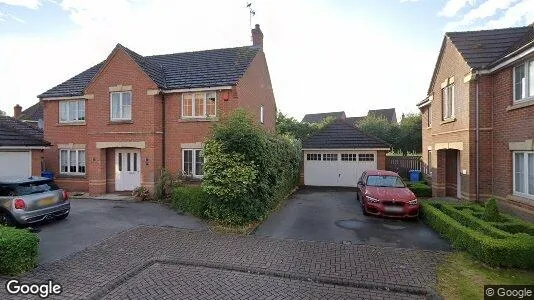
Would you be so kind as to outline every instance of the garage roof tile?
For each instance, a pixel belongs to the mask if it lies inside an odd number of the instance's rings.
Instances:
[[[363,132],[356,127],[342,120],[338,120],[331,124],[326,126],[315,134],[303,141],[303,149],[319,149],[323,148],[328,149],[358,149],[381,148],[391,148],[387,143],[376,137],[367,134]]]
[[[43,140],[43,132],[40,130],[28,124],[8,116],[0,116],[0,147],[5,146],[22,146],[20,147],[29,146],[48,146],[51,144],[48,142]]]

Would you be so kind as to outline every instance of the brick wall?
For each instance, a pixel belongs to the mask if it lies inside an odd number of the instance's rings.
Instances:
[[[217,90],[217,120],[185,120],[181,118],[181,93],[151,95],[147,95],[147,90],[158,89],[155,84],[120,47],[112,53],[105,66],[86,88],[85,94],[93,95],[94,99],[89,99],[85,101],[86,120],[83,124],[71,125],[59,124],[59,101],[51,100],[44,101],[45,139],[53,143],[52,147],[45,151],[46,169],[53,171],[57,176],[57,183],[69,191],[88,191],[93,194],[98,194],[115,191],[115,148],[97,149],[96,142],[145,142],[145,148],[140,149],[141,185],[151,188],[163,166],[174,172],[182,171],[182,143],[202,143],[211,132],[212,124],[239,106],[247,108],[259,120],[260,105],[264,105],[264,127],[268,130],[274,130],[276,113],[276,107],[268,70],[263,52],[259,53],[237,85],[230,90]],[[86,167],[87,171],[85,176],[69,176],[59,173],[59,155],[58,148],[60,144],[82,145],[86,150]],[[110,87],[119,86],[132,86],[132,121],[119,123],[110,122]],[[165,149],[162,143],[165,137]]]
[[[461,174],[462,197],[468,198],[474,192],[471,185],[474,179],[472,171],[469,167],[472,158],[471,153],[472,150],[469,144],[470,134],[470,106],[469,97],[472,83],[463,83],[464,76],[470,72],[470,68],[457,50],[448,38],[446,38],[441,60],[437,66],[437,73],[431,90],[433,94],[433,99],[431,104],[423,109],[422,135],[423,143],[423,150],[422,157],[424,166],[428,164],[428,147],[431,146],[432,164],[432,180],[434,195],[439,196],[444,196],[447,186],[444,173],[442,174],[437,168],[445,164],[445,153],[438,155],[438,151],[436,151],[436,144],[453,143],[462,143],[463,146],[460,152],[460,170],[466,169],[467,174]],[[445,81],[454,76],[454,94],[455,120],[451,122],[445,122],[442,118],[442,92],[441,83]],[[432,120],[430,128],[427,126],[428,109],[432,109]],[[449,191],[456,188],[456,183],[450,183],[448,186]],[[457,144],[453,146],[457,148]]]

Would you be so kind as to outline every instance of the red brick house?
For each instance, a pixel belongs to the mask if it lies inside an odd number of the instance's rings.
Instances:
[[[445,33],[427,96],[418,106],[423,114],[423,156],[426,172],[432,179],[432,185],[435,196],[450,196],[464,199],[484,201],[494,195],[502,204],[519,212],[534,213],[534,26],[479,31]]]
[[[133,189],[138,186],[153,187],[159,171],[164,167],[173,172],[182,171],[195,177],[202,177],[202,158],[200,154],[203,144],[213,125],[224,115],[239,107],[247,109],[266,130],[274,130],[276,106],[265,56],[263,49],[263,34],[257,24],[252,30],[253,46],[151,56],[142,56],[119,44],[105,60],[38,96],[44,107],[44,138],[53,144],[45,153],[46,169],[55,172],[57,183],[69,190],[86,191],[95,194]]]

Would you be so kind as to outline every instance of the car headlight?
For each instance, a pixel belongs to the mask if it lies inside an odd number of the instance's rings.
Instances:
[[[418,199],[415,199],[407,202],[409,203],[407,204],[412,205],[417,205],[418,203]]]
[[[374,203],[378,203],[381,201],[379,200],[378,199],[367,196],[366,197],[367,202]]]

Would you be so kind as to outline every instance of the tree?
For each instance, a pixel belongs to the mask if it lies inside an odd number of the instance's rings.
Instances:
[[[329,124],[335,120],[330,117],[325,119],[320,123],[314,123],[298,122],[295,118],[287,116],[281,112],[278,112],[276,122],[276,133],[283,135],[288,135],[296,139],[301,141],[313,134],[328,124]]]
[[[363,132],[379,138],[390,144],[393,150],[400,151],[405,155],[409,152],[421,153],[422,141],[422,122],[420,114],[409,114],[404,116],[399,124],[391,123],[384,118],[371,115],[366,117],[360,122],[358,126]]]
[[[404,153],[402,154],[406,156],[408,152],[422,153],[422,119],[421,114],[407,114],[401,121],[399,125],[399,133],[398,138],[396,143],[396,147]]]
[[[379,117],[372,115],[367,115],[364,119],[360,121],[358,125],[359,129],[368,134],[376,137],[384,141],[394,148],[396,148],[398,130],[397,126],[391,123],[383,117]]]
[[[0,116],[5,116],[6,114],[4,111],[0,110]]]

